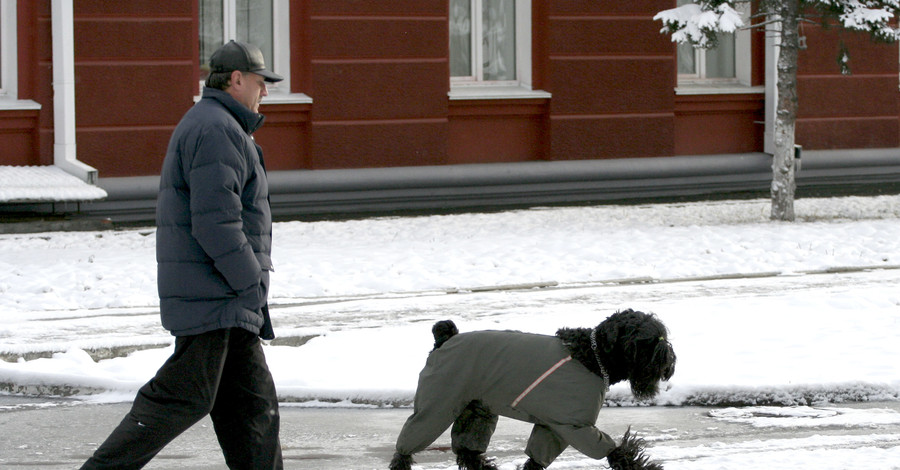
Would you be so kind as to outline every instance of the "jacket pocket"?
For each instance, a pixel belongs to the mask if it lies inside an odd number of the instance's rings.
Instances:
[[[264,271],[274,271],[274,267],[270,256],[265,253],[260,253],[255,253],[261,269]]]

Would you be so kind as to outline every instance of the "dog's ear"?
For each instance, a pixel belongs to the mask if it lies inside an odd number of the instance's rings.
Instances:
[[[667,340],[661,340],[661,345],[664,349],[663,358],[664,356],[663,363],[665,364],[662,371],[662,380],[669,380],[674,374],[676,361],[677,359],[672,346]]]
[[[616,343],[618,336],[619,329],[618,325],[612,324],[607,324],[603,330],[603,334],[604,342],[602,346],[603,351],[608,354],[612,352]]]

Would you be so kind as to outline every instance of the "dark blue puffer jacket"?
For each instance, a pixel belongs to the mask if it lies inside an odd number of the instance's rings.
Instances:
[[[158,280],[162,325],[174,335],[194,335],[217,329],[240,327],[267,338],[272,336],[266,303],[268,286],[268,273],[271,269],[271,219],[267,181],[260,148],[250,135],[262,125],[264,117],[251,111],[222,90],[205,88],[202,99],[187,112],[173,133],[162,168],[157,206],[157,246]]]

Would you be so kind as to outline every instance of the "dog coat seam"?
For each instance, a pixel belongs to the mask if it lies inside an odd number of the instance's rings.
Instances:
[[[515,408],[528,394],[549,376],[568,361],[572,360],[572,356],[570,355],[562,359],[552,366],[540,376],[530,385],[511,403],[511,407]]]

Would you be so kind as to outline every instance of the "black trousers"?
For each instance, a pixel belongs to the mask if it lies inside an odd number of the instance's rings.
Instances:
[[[212,331],[204,334],[176,338],[175,351],[153,378],[139,390],[131,410],[107,439],[81,468],[85,470],[100,469],[140,469],[172,440],[209,413],[229,469],[266,470],[283,468],[279,434],[278,404],[273,379],[268,369],[258,335],[239,328]]]

